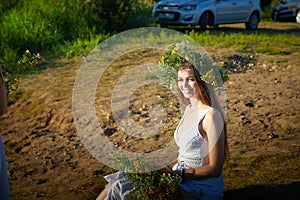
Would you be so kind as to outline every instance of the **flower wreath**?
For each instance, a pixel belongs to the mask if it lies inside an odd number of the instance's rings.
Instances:
[[[227,73],[225,69],[214,65],[212,59],[206,54],[201,54],[195,51],[190,51],[190,45],[189,41],[182,41],[182,42],[174,44],[167,46],[166,51],[164,55],[162,55],[157,68],[149,68],[149,71],[155,75],[167,86],[171,89],[171,91],[175,93],[176,89],[176,76],[177,70],[181,67],[184,62],[188,62],[196,68],[201,75],[200,79],[206,82],[206,83],[211,85],[215,87],[221,87],[228,78]]]

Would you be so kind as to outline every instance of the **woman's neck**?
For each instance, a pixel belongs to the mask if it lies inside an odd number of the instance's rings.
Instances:
[[[190,104],[191,108],[203,107],[201,106],[205,105],[199,100],[195,98],[190,98]]]

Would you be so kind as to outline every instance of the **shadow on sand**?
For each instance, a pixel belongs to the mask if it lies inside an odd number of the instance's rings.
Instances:
[[[259,200],[298,200],[300,197],[300,182],[296,182],[288,185],[266,186],[262,186],[256,185],[234,190],[228,190],[224,192],[224,196],[223,200],[241,199],[242,200],[248,199]]]

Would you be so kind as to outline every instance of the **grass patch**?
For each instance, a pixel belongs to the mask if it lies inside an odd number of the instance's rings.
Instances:
[[[288,61],[288,59],[284,58],[279,58],[281,59],[277,59],[276,62],[278,64],[287,63]]]
[[[75,57],[81,57],[86,56],[100,43],[109,37],[109,34],[100,34],[98,35],[97,35],[88,40],[86,39],[81,39],[79,38],[72,42],[67,41],[66,43],[62,45],[58,45],[58,46],[54,48],[54,50],[50,52],[51,57],[56,57],[63,56],[68,58]]]
[[[227,28],[222,28],[218,29],[214,29],[203,32],[198,31],[194,29],[184,32],[195,40],[200,44],[204,46],[211,46],[215,48],[229,48],[236,47],[239,51],[243,52],[262,53],[270,55],[287,55],[293,52],[296,52],[300,44],[299,33],[291,31],[290,32],[279,30],[266,29],[253,31],[248,31],[236,28],[237,29]]]
[[[225,190],[231,190],[239,188],[243,188],[255,185],[265,185],[269,186],[281,184],[289,184],[300,180],[300,171],[298,170],[300,167],[300,155],[296,153],[282,154],[283,155],[276,154],[266,153],[260,156],[256,156],[245,158],[233,158],[227,162],[224,168],[225,182]],[[288,171],[291,173],[286,173]]]

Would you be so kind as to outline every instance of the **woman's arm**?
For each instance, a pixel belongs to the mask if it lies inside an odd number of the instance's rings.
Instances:
[[[4,114],[7,108],[7,101],[6,90],[2,74],[2,70],[0,67],[0,115]]]
[[[198,179],[212,177],[217,177],[221,174],[225,158],[224,157],[224,146],[225,140],[223,130],[224,125],[224,121],[221,115],[218,111],[214,109],[206,115],[203,121],[203,129],[206,133],[208,142],[209,150],[208,156],[209,160],[209,164],[205,166],[197,167],[194,169],[188,169],[184,171],[184,179]]]

